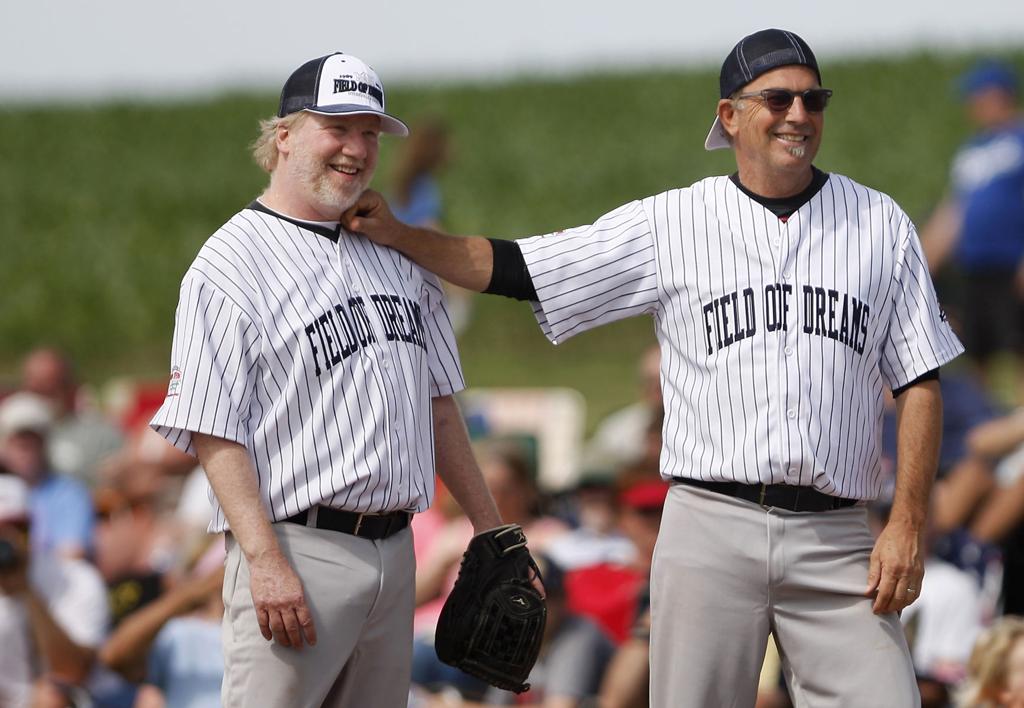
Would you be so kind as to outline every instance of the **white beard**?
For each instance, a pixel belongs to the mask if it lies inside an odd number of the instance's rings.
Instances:
[[[332,169],[306,150],[299,144],[293,148],[290,165],[297,182],[305,187],[310,198],[320,212],[326,214],[335,213],[339,215],[353,205],[368,185],[372,175],[363,170],[357,182],[348,187],[336,184],[332,178]]]

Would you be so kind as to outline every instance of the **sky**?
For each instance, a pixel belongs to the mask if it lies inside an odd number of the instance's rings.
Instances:
[[[100,0],[96,2],[3,0],[6,6],[0,40],[0,99],[4,102],[70,102],[134,96],[160,100],[235,89],[278,88],[290,72],[307,59],[338,50],[357,55],[375,67],[386,84],[562,74],[598,69],[632,69],[645,66],[719,65],[726,52],[742,36],[766,27],[783,27],[801,34],[820,58],[928,49],[939,51],[1018,46],[1024,38],[1024,13],[1016,0],[972,0],[968,2],[936,2],[932,0],[785,1],[687,0],[545,0],[380,0],[376,3],[343,1],[191,0],[157,3],[147,0]]]

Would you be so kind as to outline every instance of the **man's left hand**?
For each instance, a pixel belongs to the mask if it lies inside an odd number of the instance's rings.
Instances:
[[[921,554],[922,540],[920,530],[911,525],[890,520],[877,539],[870,558],[868,585],[864,595],[874,596],[873,613],[878,614],[898,612],[915,601],[920,593],[924,570]]]

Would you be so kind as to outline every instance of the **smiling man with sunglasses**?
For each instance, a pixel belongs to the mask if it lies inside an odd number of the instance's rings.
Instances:
[[[586,226],[516,241],[452,236],[395,222],[381,196],[369,191],[342,218],[349,228],[401,251],[428,269],[463,287],[532,301],[539,325],[555,344],[602,324],[638,314],[652,315],[662,351],[661,378],[665,410],[660,470],[671,483],[652,568],[651,706],[668,707],[753,706],[769,634],[775,637],[795,705],[912,707],[920,703],[910,656],[896,613],[916,599],[923,575],[921,540],[937,458],[941,410],[937,368],[963,351],[938,305],[913,224],[890,196],[814,167],[831,90],[822,88],[818,63],[806,43],[791,32],[771,28],[746,37],[732,49],[722,67],[716,116],[705,147],[733,149],[738,171],[626,204]],[[899,457],[890,520],[876,541],[868,529],[865,506],[889,484],[880,459],[882,405],[889,390],[897,397]]]

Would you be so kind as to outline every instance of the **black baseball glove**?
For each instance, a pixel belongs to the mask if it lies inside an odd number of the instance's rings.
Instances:
[[[478,534],[471,540],[463,557],[457,580],[441,611],[435,635],[435,646],[438,657],[445,663],[454,666],[499,688],[520,693],[530,689],[526,680],[537,658],[544,632],[547,611],[544,598],[536,587],[541,573],[526,547],[526,538],[520,526],[509,524]]]

